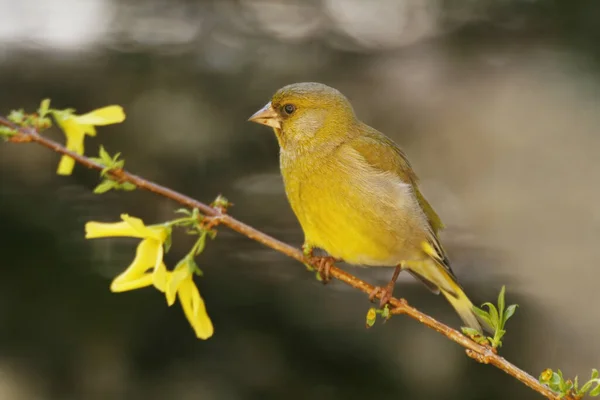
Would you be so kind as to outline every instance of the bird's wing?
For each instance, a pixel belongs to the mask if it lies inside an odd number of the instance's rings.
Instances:
[[[418,179],[403,151],[389,138],[377,131],[365,125],[362,133],[348,144],[363,157],[368,164],[374,168],[383,172],[391,172],[398,176],[402,181],[411,185],[417,200],[427,220],[430,236],[430,243],[437,254],[431,255],[454,277],[449,261],[437,235],[444,226],[440,218],[433,208],[427,201],[418,188]]]

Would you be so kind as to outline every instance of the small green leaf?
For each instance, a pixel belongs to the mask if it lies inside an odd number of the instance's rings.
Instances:
[[[197,264],[191,252],[185,259],[186,259],[187,266],[189,269],[189,271],[199,276],[203,276],[203,273]]]
[[[175,213],[187,215],[191,215],[190,211],[189,210],[184,208],[180,208],[175,211]]]
[[[538,379],[540,383],[544,383],[544,384],[548,383],[551,379],[553,375],[553,371],[551,369],[547,368],[541,373]]]
[[[574,388],[575,392],[579,392],[579,389],[578,376],[575,376],[574,381]]]
[[[594,380],[589,380],[591,381],[586,382],[578,392],[578,393],[583,394],[584,394],[588,391],[589,391],[592,386],[594,382]]]
[[[597,382],[596,380],[597,386],[589,392],[589,396],[594,397],[596,397],[600,395],[600,382]]]
[[[390,318],[391,314],[390,313],[390,309],[388,304],[386,304],[382,310],[381,313],[382,317],[386,319],[386,320]]]
[[[554,389],[555,390],[559,390],[561,385],[561,377],[555,372],[554,372],[549,382],[550,387]]]
[[[17,124],[21,125],[23,122],[25,118],[25,114],[23,109],[18,109],[20,110],[12,110],[9,114],[7,118],[10,121],[16,124]]]
[[[205,230],[204,232],[201,233],[199,238],[194,246],[195,251],[194,255],[198,255],[203,252],[206,244],[206,238],[207,234]]]
[[[168,253],[171,248],[172,244],[172,236],[171,231],[172,231],[169,227],[169,232],[163,243],[164,248],[164,252],[165,254]]]
[[[480,332],[476,329],[468,327],[461,327],[462,332],[466,335],[470,337],[481,336]]]
[[[119,185],[119,189],[127,191],[132,191],[136,189],[137,187],[136,185],[130,182],[124,182]]]
[[[592,372],[591,379],[598,379],[599,375],[599,371],[598,370],[594,368],[593,370],[592,368]]]
[[[109,154],[105,149],[103,145],[100,145],[99,152],[100,159],[102,160],[103,164],[107,166],[113,163],[111,162],[113,161]]]
[[[484,345],[489,343],[488,339],[483,336],[478,330],[472,328],[466,327],[461,327],[462,332],[467,336],[477,343]]]
[[[506,288],[505,285],[503,285],[499,294],[498,299],[498,308],[499,316],[502,317],[504,313],[505,307],[505,292]],[[504,318],[499,318],[499,321],[502,322]]]
[[[104,180],[97,186],[96,187],[93,192],[96,194],[101,194],[106,192],[114,188],[118,184],[114,181],[110,180]]]
[[[504,317],[504,323],[510,318],[513,316],[518,306],[517,304],[514,304],[507,307]]]
[[[485,322],[493,328],[495,329],[495,322],[493,322],[491,318],[489,313],[482,309],[475,306],[473,306],[473,312]]]
[[[491,322],[491,326],[495,329],[496,329],[501,326],[500,325],[501,321],[499,320],[499,316],[498,312],[496,308],[492,303],[488,302],[487,302],[482,305],[482,307],[487,307],[489,316]]]
[[[42,101],[38,110],[38,113],[41,118],[45,117],[46,115],[49,111],[50,103],[50,99],[47,98],[43,100]]]
[[[372,327],[375,323],[377,318],[377,312],[375,308],[370,308],[367,313],[366,318],[366,327],[368,328]]]
[[[17,134],[17,131],[14,130],[6,126],[0,126],[0,136],[3,136],[7,138],[13,136]]]
[[[112,161],[111,168],[112,169],[122,169],[124,166],[125,162],[124,160],[121,160],[117,161]]]

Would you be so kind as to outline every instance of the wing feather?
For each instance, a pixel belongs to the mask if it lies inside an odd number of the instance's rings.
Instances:
[[[366,125],[362,125],[360,135],[351,141],[350,146],[363,157],[370,166],[383,172],[393,173],[397,176],[404,182],[411,185],[414,194],[419,205],[427,220],[430,243],[437,254],[436,261],[440,264],[454,277],[448,258],[438,238],[438,232],[444,228],[444,226],[439,216],[420,191],[418,185],[418,179],[407,158],[403,151],[390,139],[376,130]],[[429,288],[433,285],[429,282],[424,282]]]

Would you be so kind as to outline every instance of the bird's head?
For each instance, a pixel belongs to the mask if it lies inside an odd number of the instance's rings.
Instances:
[[[269,102],[264,107],[249,118],[250,121],[270,126],[274,129],[280,146],[284,149],[297,147],[308,148],[317,148],[324,144],[337,142],[341,140],[353,131],[352,126],[357,122],[351,105],[345,96],[337,90],[323,84],[309,82],[291,84],[278,90]]]

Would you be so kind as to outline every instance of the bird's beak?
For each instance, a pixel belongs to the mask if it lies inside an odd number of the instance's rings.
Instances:
[[[252,115],[248,120],[254,122],[272,127],[277,129],[281,129],[281,125],[279,116],[272,106],[270,101],[261,109]]]

